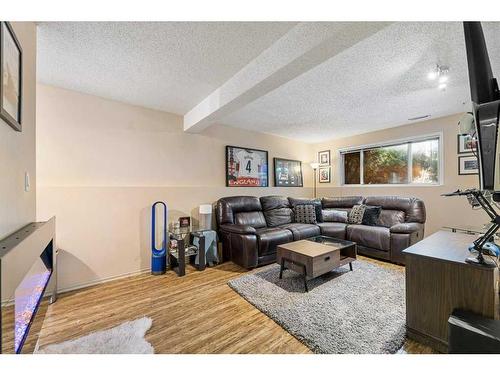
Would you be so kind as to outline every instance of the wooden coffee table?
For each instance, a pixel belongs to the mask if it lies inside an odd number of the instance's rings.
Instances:
[[[290,269],[303,275],[305,291],[308,292],[307,279],[313,279],[329,272],[336,268],[349,264],[351,272],[353,271],[352,262],[356,260],[357,252],[357,246],[355,242],[347,241],[325,236],[318,236],[277,246],[277,263],[280,264],[280,280],[285,269]]]

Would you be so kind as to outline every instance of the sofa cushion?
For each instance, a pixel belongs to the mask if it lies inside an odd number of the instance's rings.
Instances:
[[[317,223],[316,216],[315,208],[314,205],[308,204],[301,205],[303,204],[299,205],[296,205],[293,210],[294,210],[294,220],[296,223],[315,224]]]
[[[239,212],[234,214],[234,220],[235,224],[239,225],[243,225],[250,226],[256,228],[261,228],[266,227],[266,222],[262,211],[254,211],[252,212]]]
[[[281,228],[261,228],[256,230],[258,249],[259,256],[275,253],[278,245],[287,243],[293,241],[293,235],[291,231],[287,229]]]
[[[344,197],[328,197],[322,198],[322,204],[323,208],[351,208],[355,205],[363,204],[363,197],[359,196],[346,196]]]
[[[260,197],[261,206],[263,211],[267,211],[275,209],[286,208],[291,208],[288,198],[283,196],[262,196],[264,197]]]
[[[397,210],[390,210],[382,209],[379,216],[377,224],[379,226],[383,226],[389,228],[395,225],[400,224],[405,222],[405,212]]]
[[[229,224],[224,224],[219,226],[219,230],[229,233],[245,235],[255,235],[257,230],[253,227],[245,225]]]
[[[266,222],[268,227],[276,227],[285,224],[292,223],[293,219],[293,212],[291,208],[287,197],[277,196],[267,196],[259,198],[262,205]]]
[[[410,197],[388,196],[371,196],[364,199],[364,204],[376,206],[381,206],[383,210],[390,210],[403,211],[405,214],[405,222],[412,222],[425,223],[426,219],[426,212],[424,202],[418,198]]]
[[[400,223],[402,224],[397,224],[390,228],[390,231],[392,234],[396,233],[401,234],[412,234],[416,232],[422,232],[422,236],[424,229],[424,225],[419,223]]]
[[[264,214],[266,221],[268,227],[276,227],[284,224],[288,224],[292,223],[293,219],[293,211],[288,208],[283,208],[279,209],[274,209],[269,211],[265,211]]]
[[[218,225],[227,224],[235,224],[235,219],[234,214],[241,212],[249,212],[262,211],[262,207],[259,198],[251,196],[233,196],[219,199],[216,206],[216,217]]]
[[[302,205],[309,204],[314,205],[316,214],[316,221],[319,222],[323,222],[322,209],[322,204],[320,199],[319,198],[315,199],[305,198],[294,198],[290,197],[288,198],[291,208],[294,209],[298,205]]]
[[[375,226],[371,226],[352,224],[354,225],[348,225],[346,231],[346,239],[357,243],[364,246],[384,251],[390,251],[390,231],[388,228]]]
[[[325,236],[332,237],[340,239],[345,239],[346,237],[346,230],[347,224],[343,223],[333,222],[326,222],[322,223],[317,224],[321,231],[321,234]]]
[[[325,209],[322,211],[323,221],[324,222],[332,222],[347,223],[348,217],[348,211],[344,210],[332,209]]]
[[[316,225],[312,224],[293,223],[289,224],[281,225],[280,228],[285,228],[289,230],[293,233],[293,240],[295,241],[320,235],[320,228]]]

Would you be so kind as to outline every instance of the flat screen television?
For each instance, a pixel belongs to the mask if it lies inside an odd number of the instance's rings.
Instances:
[[[480,22],[464,22],[464,30],[468,67],[473,112],[478,149],[480,189],[493,192],[494,201],[500,201],[500,147],[498,134],[500,109],[500,94],[497,81],[494,77],[481,24]]]

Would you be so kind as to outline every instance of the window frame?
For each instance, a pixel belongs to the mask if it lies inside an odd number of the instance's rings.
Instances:
[[[438,132],[420,136],[416,136],[388,141],[368,144],[343,148],[338,150],[337,154],[339,162],[338,173],[340,186],[351,187],[434,187],[444,185],[444,151],[443,132]],[[408,181],[412,181],[412,167],[413,157],[411,144],[433,139],[438,139],[438,181],[435,183],[417,183],[411,182],[403,184],[364,184],[364,151],[375,148],[395,146],[404,144],[408,144],[407,158],[408,162]],[[360,152],[360,184],[346,184],[345,179],[344,154],[353,152]]]

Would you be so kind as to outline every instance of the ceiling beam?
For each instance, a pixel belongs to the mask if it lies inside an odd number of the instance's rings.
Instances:
[[[184,131],[196,133],[201,131],[225,116],[241,108],[329,59],[388,26],[389,22],[318,22],[311,23],[306,22],[298,24],[213,92],[192,109],[184,115]]]

